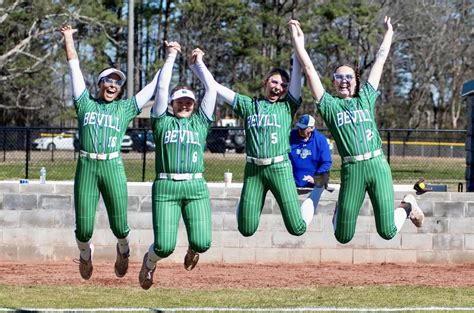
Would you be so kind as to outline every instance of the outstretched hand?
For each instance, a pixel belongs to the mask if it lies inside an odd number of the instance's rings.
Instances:
[[[384,19],[384,24],[386,31],[393,31],[393,28],[391,22],[391,18],[387,16],[385,16]]]
[[[299,43],[304,45],[304,34],[300,26],[300,25],[299,21],[295,20],[291,20],[288,22],[288,26],[292,37],[292,39],[295,43]]]
[[[169,41],[164,41],[165,49],[168,55],[169,54],[176,54],[176,55],[181,52],[181,47],[179,43],[174,41],[168,42]]]
[[[202,62],[203,58],[203,57],[205,54],[200,48],[196,48],[192,51],[190,59],[190,64],[194,64],[198,62]]]
[[[79,30],[73,28],[72,27],[70,24],[64,24],[59,30],[63,35],[64,36],[71,36]]]

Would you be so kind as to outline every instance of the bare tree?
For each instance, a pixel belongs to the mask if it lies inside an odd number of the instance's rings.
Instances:
[[[398,13],[395,17],[395,27],[396,35],[394,45],[394,51],[391,57],[395,70],[392,74],[396,76],[395,83],[397,87],[395,105],[396,103],[399,119],[397,124],[412,128],[458,128],[463,126],[458,124],[462,111],[460,92],[462,85],[468,77],[473,77],[472,60],[473,51],[472,44],[472,5],[467,1],[430,1],[396,2],[388,9]]]

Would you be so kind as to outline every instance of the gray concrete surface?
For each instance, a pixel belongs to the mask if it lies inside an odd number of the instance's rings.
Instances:
[[[257,234],[251,237],[243,237],[237,230],[235,211],[242,184],[233,184],[225,188],[223,184],[209,183],[213,215],[213,243],[211,249],[201,256],[200,262],[213,263],[316,263],[334,262],[358,264],[363,263],[474,263],[474,193],[433,192],[416,197],[426,216],[424,226],[418,230],[408,219],[399,235],[391,240],[383,240],[376,232],[370,200],[366,198],[360,212],[355,238],[349,243],[342,245],[335,240],[331,221],[339,186],[335,185],[336,191],[332,193],[324,192],[315,217],[307,232],[303,236],[297,237],[287,234],[276,202],[272,195],[268,193]],[[41,185],[35,180],[21,186],[18,181],[2,181],[0,185],[0,261],[68,261],[78,257],[74,234],[74,202],[72,182],[51,182]],[[129,183],[129,222],[131,229],[131,260],[139,262],[153,239],[151,212],[151,183]],[[99,202],[93,240],[95,247],[95,260],[115,262],[115,240],[110,230],[103,202]],[[187,246],[187,239],[184,226],[181,222],[176,252],[163,262],[182,262]],[[395,198],[397,204],[407,192],[413,192],[410,186],[396,186]],[[304,200],[307,195],[301,195],[299,199]]]

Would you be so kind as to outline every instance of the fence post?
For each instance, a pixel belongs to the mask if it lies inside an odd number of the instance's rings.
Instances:
[[[26,155],[25,174],[25,179],[28,179],[29,177],[29,164],[30,154],[31,138],[30,129],[25,128],[26,132]]]
[[[52,141],[51,146],[51,162],[54,162],[54,154],[55,146],[54,139],[54,135],[51,131],[51,143]]]
[[[145,180],[146,164],[147,140],[147,129],[144,129],[143,132],[143,158],[142,175],[142,182],[146,181]]]
[[[4,127],[3,132],[3,162],[6,162],[6,143],[7,145],[6,138],[6,130]]]
[[[389,165],[390,163],[391,147],[391,135],[390,130],[387,130],[387,143],[388,147],[387,152],[387,161]]]

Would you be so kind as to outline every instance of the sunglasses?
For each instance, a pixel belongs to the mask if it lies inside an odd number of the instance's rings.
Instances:
[[[351,82],[354,77],[352,74],[338,74],[334,73],[333,76],[334,80],[340,82],[344,80],[348,81],[346,82]]]
[[[124,80],[116,80],[106,77],[105,77],[101,79],[106,87],[107,87],[111,86],[115,84],[117,86],[122,87],[124,84]]]
[[[274,79],[270,80],[270,83],[275,85],[279,85],[284,89],[288,88],[289,84],[285,82],[280,82],[276,80],[272,80]]]

